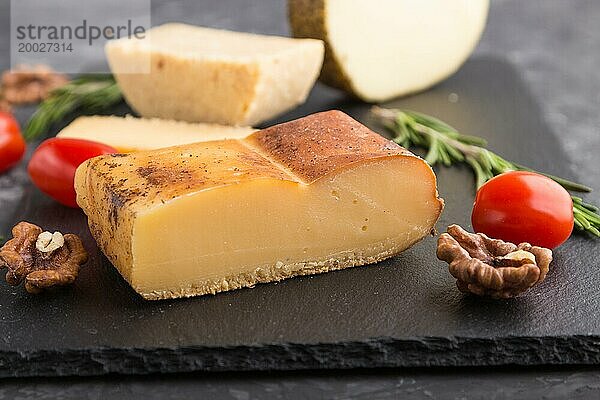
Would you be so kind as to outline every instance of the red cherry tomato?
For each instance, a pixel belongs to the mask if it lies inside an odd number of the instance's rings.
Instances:
[[[574,227],[573,204],[570,194],[561,186],[552,180],[540,174],[520,171],[515,171],[502,174],[488,181],[478,190],[472,214],[472,224],[475,231],[483,233],[491,237],[514,243],[528,242],[535,245],[553,249],[568,239]]]
[[[4,172],[14,166],[22,159],[26,149],[26,144],[21,134],[19,124],[10,113],[0,112],[0,173]]]
[[[72,207],[77,207],[74,185],[75,172],[78,166],[87,160],[98,155],[115,153],[119,152],[112,147],[101,143],[80,139],[52,138],[41,143],[33,154],[28,166],[28,171],[32,180],[40,190],[64,205]]]

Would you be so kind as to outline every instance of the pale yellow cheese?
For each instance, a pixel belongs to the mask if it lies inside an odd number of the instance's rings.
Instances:
[[[105,48],[108,61],[128,104],[144,117],[156,117],[194,122],[211,122],[232,125],[254,125],[274,117],[304,102],[320,71],[324,52],[323,41],[311,39],[296,39],[219,30],[180,24],[165,24],[148,31],[145,38],[140,40],[124,39],[109,41]]]
[[[78,202],[88,217],[91,232],[105,254],[137,292],[147,299],[159,299],[207,294],[308,274],[317,273],[377,262],[397,254],[429,234],[440,214],[443,204],[437,195],[435,175],[427,163],[394,143],[372,132],[343,113],[334,111],[317,114],[257,132],[245,139],[207,142],[118,156],[110,155],[91,159],[78,168],[75,182]]]
[[[323,82],[347,91],[368,102],[380,102],[426,89],[441,81],[457,71],[473,51],[485,27],[490,1],[484,0],[288,0],[291,29],[294,36],[318,38],[326,41],[327,53],[320,78]]]
[[[80,116],[60,131],[56,136],[63,138],[74,138],[91,140],[109,145],[121,152],[148,150],[205,141],[244,138],[256,130],[249,127],[238,127],[204,123],[188,123],[180,121],[166,120],[155,118],[149,119],[130,116],[123,117],[113,116]]]

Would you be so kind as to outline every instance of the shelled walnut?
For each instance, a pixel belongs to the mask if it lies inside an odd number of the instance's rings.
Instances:
[[[4,72],[1,79],[0,100],[0,108],[6,108],[10,109],[10,106],[31,103],[35,103],[45,99],[51,91],[66,84],[68,81],[67,77],[54,71],[50,67],[43,65],[39,65],[34,67],[20,66],[13,70]]]
[[[439,259],[448,263],[451,275],[457,279],[457,286],[463,292],[468,292],[482,296],[490,296],[494,298],[509,298],[517,296],[539,282],[543,281],[549,269],[549,265],[552,260],[552,251],[543,247],[532,246],[528,243],[515,244],[496,239],[492,239],[483,234],[471,234],[457,225],[452,225],[448,227],[447,233],[443,233],[438,240],[437,255]]]
[[[5,243],[0,250],[0,269],[7,268],[6,281],[11,285],[15,286],[24,281],[26,290],[30,293],[39,293],[47,288],[71,284],[77,278],[80,266],[87,262],[87,253],[78,235],[44,232],[39,226],[26,222],[19,222],[12,230],[13,238]]]

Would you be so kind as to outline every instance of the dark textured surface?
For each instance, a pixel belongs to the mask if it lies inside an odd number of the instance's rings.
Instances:
[[[167,372],[202,370],[246,370],[396,366],[530,364],[600,363],[600,337],[599,300],[596,292],[600,278],[594,243],[578,236],[557,251],[549,279],[519,299],[504,301],[489,301],[459,294],[444,264],[435,259],[435,240],[430,238],[394,259],[372,266],[285,281],[217,295],[184,300],[148,302],[137,296],[96,248],[87,231],[83,213],[58,206],[26,183],[18,212],[2,222],[5,227],[22,218],[50,229],[80,234],[90,252],[90,260],[73,287],[40,296],[30,296],[21,288],[6,287],[0,294],[4,339],[0,344],[0,376]],[[456,77],[426,93],[389,104],[431,112],[468,133],[479,133],[488,139],[491,146],[510,158],[550,172],[571,176],[559,146],[538,116],[537,107],[509,64],[493,59],[471,61]],[[448,204],[439,224],[441,228],[453,222],[467,225],[473,193],[472,178],[466,169],[439,169],[440,192]],[[338,100],[330,105],[330,90],[318,86],[307,103],[282,120],[335,106],[370,124],[366,105]],[[459,94],[459,103],[448,102],[449,93]]]
[[[545,131],[536,134],[551,139],[554,154],[542,154],[527,141],[531,127],[502,138],[500,132],[490,132],[495,147],[511,157],[542,157],[538,166],[549,167],[558,172],[570,164],[587,183],[599,186],[598,159],[597,69],[598,61],[596,23],[600,8],[594,0],[537,0],[525,3],[514,0],[494,0],[488,28],[475,55],[492,55],[494,64],[500,58],[509,60],[536,94],[542,105],[542,114],[536,108],[517,111],[514,121],[510,107],[494,110],[494,102],[479,106],[477,97],[459,91],[458,111],[443,106],[445,96],[421,96],[411,100],[414,106],[450,119],[464,129],[481,129],[505,119],[517,129],[522,121]],[[451,331],[470,331],[477,325],[485,337],[508,331],[535,336],[548,332],[579,334],[586,340],[597,333],[598,309],[595,257],[598,248],[584,239],[575,239],[559,252],[557,265],[544,285],[526,297],[512,302],[483,302],[459,296],[441,264],[415,264],[407,273],[418,273],[417,286],[393,287],[396,271],[389,265],[376,266],[380,278],[371,282],[364,272],[347,271],[336,274],[358,274],[369,288],[352,288],[356,293],[344,293],[335,284],[339,278],[315,277],[270,286],[296,287],[294,300],[314,304],[315,285],[322,290],[337,289],[320,308],[328,318],[337,315],[341,318],[363,317],[365,330],[373,330],[377,315],[361,315],[353,310],[360,301],[360,295],[371,294],[373,313],[389,317],[379,327],[386,331],[423,331],[424,325],[409,326],[415,319],[394,313],[407,292],[422,299],[407,302],[407,308],[421,305],[434,312],[419,316],[424,320],[435,320],[440,315],[452,315]],[[91,398],[140,396],[181,397],[200,389],[221,398],[277,398],[292,394],[299,398],[393,398],[397,397],[484,398],[591,398],[597,394],[598,372],[509,372],[481,374],[460,370],[449,376],[444,373],[373,372],[362,375],[344,373],[322,376],[317,375],[270,378],[242,375],[230,379],[213,375],[154,378],[117,378],[89,381],[34,381],[24,389],[20,381],[13,381],[0,389],[4,397]],[[0,303],[4,347],[18,349],[9,343],[25,343],[31,335],[43,342],[69,342],[102,344],[101,332],[114,331],[116,335],[142,336],[153,322],[163,322],[169,335],[187,338],[163,313],[188,318],[180,302],[164,303],[151,312],[147,309],[136,312],[136,302],[110,266],[103,264],[100,271],[86,272],[87,278],[75,290],[60,293],[50,302],[42,300],[29,304],[20,291],[6,289],[16,300]],[[286,32],[283,2],[262,0],[251,4],[234,1],[155,2],[155,23],[173,20],[268,33]],[[20,200],[32,195],[32,189],[15,184],[26,180],[22,167],[0,179],[0,221],[10,221],[15,212],[32,213],[37,204]],[[123,327],[116,322],[99,330],[86,312],[95,302],[106,312],[118,306],[124,310]],[[340,103],[359,118],[365,111],[348,103],[336,92],[318,87],[319,107],[330,108]],[[270,295],[253,295],[263,312],[272,317],[284,314],[283,305],[269,303],[279,289],[271,289]],[[38,198],[41,209],[34,211],[39,217],[60,221],[64,209]],[[350,323],[334,319],[321,326],[309,326],[326,334],[336,325],[348,337]],[[220,310],[227,314],[229,309],[242,307],[241,315],[254,313],[234,295]],[[251,332],[273,331],[272,337],[279,337],[284,319],[279,323],[267,322],[265,327],[254,326]],[[93,288],[93,272],[108,273],[100,288]],[[486,96],[492,97],[505,88],[501,82],[491,83]],[[34,317],[49,315],[28,327],[28,311],[38,309]],[[563,148],[570,156],[551,163],[557,147]],[[595,354],[598,344],[582,349],[575,349],[575,353]],[[8,15],[3,1],[0,28],[5,30]],[[565,348],[543,348],[559,357],[566,355]],[[395,302],[387,305],[381,293],[391,290]],[[65,326],[77,328],[69,331],[79,337],[70,339],[62,332]],[[0,51],[5,52],[8,46],[5,34],[0,39]],[[539,114],[553,124],[544,128],[539,125]],[[92,298],[81,297],[91,286],[96,292]],[[109,299],[105,298],[112,281],[117,283]],[[508,102],[520,102],[520,88]],[[191,300],[211,306],[217,300]],[[198,324],[206,322],[192,312],[191,318]],[[209,321],[219,327],[229,327],[225,321]],[[299,319],[313,316],[309,311],[295,316]],[[467,191],[469,186],[463,174],[460,183]],[[79,314],[77,320],[66,324],[66,318]],[[449,203],[459,198],[443,193]],[[401,260],[414,260],[413,253],[408,253]],[[240,322],[236,320],[232,327],[240,329]],[[553,134],[560,135],[558,147]],[[306,107],[292,116],[307,112]],[[262,285],[253,291],[266,291]],[[21,330],[9,328],[17,323]],[[596,193],[589,197],[600,201]],[[3,67],[9,60],[0,59]],[[448,179],[444,172],[439,179]]]
[[[521,337],[480,339],[474,338],[376,338],[360,341],[314,344],[292,344],[288,343],[226,346],[217,347],[183,346],[175,348],[134,347],[130,348],[111,348],[72,350],[57,350],[13,353],[3,352],[1,356],[3,365],[10,366],[10,372],[2,377],[88,375],[98,375],[111,373],[126,374],[170,373],[196,371],[220,372],[225,371],[291,371],[298,370],[409,367],[451,367],[513,365],[523,366],[587,364],[600,364],[600,339],[580,336],[561,337]]]
[[[328,399],[332,400],[349,399],[381,400],[388,399],[507,399],[516,400],[543,399],[547,400],[566,399],[597,399],[600,391],[600,372],[581,368],[564,371],[545,368],[532,370],[510,368],[487,370],[469,368],[465,369],[438,369],[355,371],[336,371],[289,373],[262,373],[210,374],[202,373],[171,375],[131,376],[111,376],[80,379],[74,378],[32,379],[25,386],[22,380],[5,380],[0,389],[0,400],[9,399],[27,400],[32,399],[90,400],[103,399],[120,400],[139,399],[184,399],[191,398],[235,400],[259,399],[264,400],[291,399],[304,399],[309,400]]]

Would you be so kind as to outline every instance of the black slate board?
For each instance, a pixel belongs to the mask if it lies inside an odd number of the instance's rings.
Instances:
[[[435,239],[429,238],[403,254],[380,264],[259,286],[213,296],[147,303],[134,293],[97,248],[89,235],[82,212],[57,205],[30,185],[24,185],[22,198],[2,203],[3,211],[16,209],[15,214],[0,221],[0,229],[6,231],[14,222],[25,219],[51,229],[80,234],[92,256],[73,287],[38,296],[27,295],[23,289],[0,285],[0,377],[107,374],[111,373],[134,374],[160,372],[374,367],[389,366],[432,366],[576,364],[600,364],[600,273],[597,242],[576,236],[558,250],[547,280],[521,298],[504,301],[484,300],[458,293],[444,263],[435,260]],[[512,159],[546,171],[574,177],[554,136],[541,119],[539,110],[511,65],[494,59],[471,60],[455,77],[425,93],[389,103],[388,106],[406,107],[436,115],[467,133],[486,137],[493,148]],[[443,230],[450,222],[467,226],[473,196],[472,177],[466,168],[444,169],[437,170],[441,195],[446,199],[446,209],[437,228]],[[317,84],[306,104],[277,120],[282,121],[330,108],[342,109],[381,133],[385,131],[368,116],[368,106],[347,98],[338,92]],[[449,102],[449,93],[457,93],[459,102]]]

